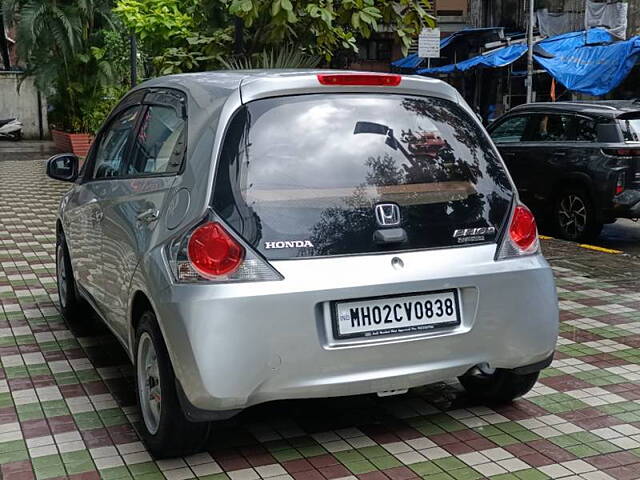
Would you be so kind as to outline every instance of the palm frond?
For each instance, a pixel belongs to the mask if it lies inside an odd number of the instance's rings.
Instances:
[[[318,56],[308,54],[295,46],[286,46],[276,49],[264,50],[256,54],[234,56],[228,59],[222,59],[222,63],[225,68],[231,70],[264,69],[306,68],[313,68],[318,66],[321,60]]]

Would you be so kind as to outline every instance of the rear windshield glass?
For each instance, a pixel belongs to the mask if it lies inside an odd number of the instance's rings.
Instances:
[[[495,241],[509,209],[512,193],[508,179],[491,145],[479,126],[455,103],[438,98],[364,94],[316,94],[258,100],[248,104],[236,114],[228,129],[217,172],[213,200],[213,209],[252,245],[270,259],[281,259],[294,257],[368,253],[442,247]]]
[[[627,142],[640,142],[640,116],[637,118],[632,118],[618,119],[620,124],[623,135],[624,140]]]

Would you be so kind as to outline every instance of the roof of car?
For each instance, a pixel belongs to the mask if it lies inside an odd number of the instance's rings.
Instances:
[[[583,101],[561,102],[539,102],[519,105],[511,109],[509,113],[513,112],[549,110],[555,110],[567,112],[581,113],[589,115],[594,115],[608,117],[616,117],[622,113],[632,111],[640,111],[640,103],[633,100],[606,100],[604,101]]]
[[[318,87],[328,91],[335,88],[357,90],[373,87],[347,86],[333,85],[322,87],[314,77],[319,74],[380,74],[380,72],[373,72],[338,70],[306,69],[257,69],[255,70],[225,70],[169,75],[148,80],[140,84],[137,88],[162,87],[171,87],[178,88],[190,93],[206,90],[228,91],[237,90],[241,85],[243,90],[251,84],[264,92],[271,90],[276,90],[284,93],[288,87],[282,85],[287,85],[293,88]],[[402,83],[398,86],[390,87],[386,86],[382,88],[404,93],[415,91],[427,92],[458,100],[459,96],[453,87],[442,81],[432,78],[414,75],[402,75]]]

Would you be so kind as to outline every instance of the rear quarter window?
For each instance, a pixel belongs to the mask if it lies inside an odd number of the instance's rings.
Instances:
[[[443,247],[468,243],[494,242],[504,223],[512,197],[511,186],[493,147],[480,127],[455,103],[439,98],[392,95],[354,94],[316,94],[258,100],[248,104],[237,113],[229,126],[219,161],[212,201],[214,210],[252,245],[269,259],[282,259],[295,257],[369,253]],[[399,216],[398,224],[382,225],[376,211],[381,204],[395,206]],[[402,242],[380,243],[376,231],[390,228],[403,229],[405,236]],[[479,235],[459,234],[466,229],[478,229]]]
[[[623,136],[625,142],[640,142],[640,113],[636,116],[625,116],[625,118],[619,118],[618,120]]]

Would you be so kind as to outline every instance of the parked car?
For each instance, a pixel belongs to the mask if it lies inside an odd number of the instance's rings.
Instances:
[[[457,377],[469,393],[485,401],[509,401],[530,391],[541,369],[550,364],[558,332],[558,313],[553,274],[540,252],[535,219],[521,202],[492,142],[472,111],[453,88],[439,81],[410,76],[326,71],[260,71],[186,74],[149,80],[129,93],[111,113],[80,170],[75,155],[58,155],[47,163],[50,177],[76,183],[62,200],[58,217],[56,256],[60,306],[65,317],[72,320],[82,300],[89,302],[119,339],[135,364],[143,439],[155,456],[173,456],[198,450],[210,434],[212,420],[228,418],[249,406],[273,400],[365,394],[394,395],[410,388]]]
[[[580,241],[590,240],[598,236],[604,224],[614,222],[618,218],[640,218],[640,104],[632,101],[599,101],[595,102],[566,102],[525,104],[514,108],[490,126],[489,131],[507,166],[522,198],[537,213],[547,219],[555,234],[566,239]]]

